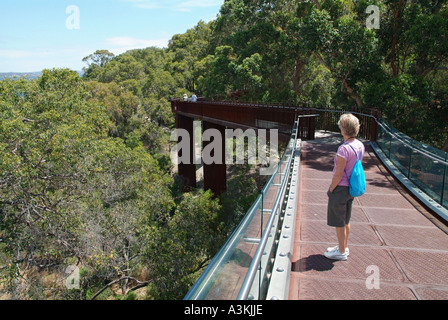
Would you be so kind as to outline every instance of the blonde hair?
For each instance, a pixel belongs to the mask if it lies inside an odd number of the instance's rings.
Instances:
[[[348,113],[342,115],[338,123],[338,125],[342,132],[346,135],[350,137],[354,138],[359,135],[360,126],[359,119],[352,114]]]

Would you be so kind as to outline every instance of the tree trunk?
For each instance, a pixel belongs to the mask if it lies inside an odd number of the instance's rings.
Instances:
[[[293,85],[293,89],[296,96],[298,96],[300,93],[302,85],[300,84],[303,71],[306,65],[305,61],[302,59],[298,59],[300,60],[297,60],[294,68]]]
[[[356,101],[358,107],[362,107],[363,103],[361,97],[351,88],[346,79],[348,75],[346,76],[341,76],[342,83],[343,87],[347,90],[347,94]],[[331,68],[320,55],[313,52],[313,54],[330,72],[334,73],[332,69]]]
[[[443,151],[448,152],[448,131],[447,134],[447,138],[445,142],[443,147]]]
[[[396,10],[394,10],[394,18],[393,31],[394,31],[392,40],[391,53],[391,61],[390,63],[392,71],[392,74],[394,78],[398,76],[399,73],[398,66],[399,65],[397,48],[398,42],[398,35],[400,24],[400,13],[403,2],[403,0],[399,0]]]
[[[363,103],[361,97],[350,87],[345,78],[342,78],[342,83],[344,87],[347,91],[347,94],[356,101],[358,107],[362,107],[363,105]]]

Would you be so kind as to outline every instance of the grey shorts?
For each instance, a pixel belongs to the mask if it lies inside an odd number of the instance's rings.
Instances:
[[[328,202],[327,217],[327,224],[332,227],[345,227],[345,225],[349,224],[351,219],[353,201],[354,199],[349,192],[349,187],[341,186],[337,186],[332,194],[328,190],[327,194],[329,198]]]

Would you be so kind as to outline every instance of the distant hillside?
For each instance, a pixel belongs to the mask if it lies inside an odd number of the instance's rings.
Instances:
[[[0,80],[2,80],[8,78],[12,79],[15,78],[21,78],[34,79],[38,78],[41,74],[41,72],[33,72],[23,73],[12,72],[8,73],[0,73]]]
[[[41,72],[27,72],[23,73],[15,72],[11,72],[7,73],[0,73],[0,80],[7,79],[21,78],[32,79],[36,79],[43,73]],[[83,75],[83,71],[78,71],[81,77]]]

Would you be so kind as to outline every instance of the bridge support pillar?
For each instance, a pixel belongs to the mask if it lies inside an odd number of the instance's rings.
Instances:
[[[182,141],[189,146],[188,149],[190,150],[183,150],[180,152],[187,152],[189,159],[186,163],[182,162],[178,164],[178,174],[184,178],[184,184],[186,191],[189,191],[197,186],[196,181],[196,166],[194,161],[193,161],[195,145],[194,144],[194,127],[193,125],[194,119],[192,118],[177,114],[176,120],[177,122],[177,128],[185,130],[188,132],[188,136],[189,142]],[[180,136],[178,140],[181,140]],[[179,155],[179,159],[182,157]]]
[[[221,125],[216,124],[205,121],[202,122],[203,137],[203,158],[204,190],[210,190],[217,196],[221,195],[222,193],[226,191],[226,177],[227,173],[225,159],[225,127]],[[208,135],[205,135],[206,131]]]

